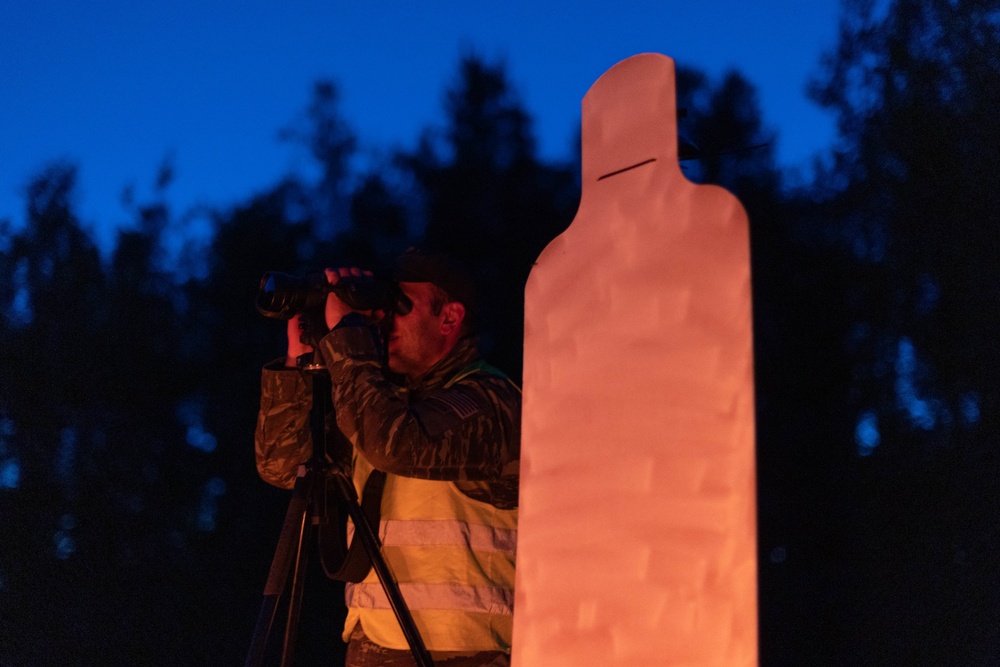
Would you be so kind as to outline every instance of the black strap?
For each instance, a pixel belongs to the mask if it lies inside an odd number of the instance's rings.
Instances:
[[[324,508],[325,520],[319,522],[318,539],[322,563],[327,576],[336,580],[357,583],[365,579],[372,566],[370,557],[359,539],[353,539],[348,549],[346,542],[347,511],[339,500],[339,493],[334,489],[323,489],[323,495],[325,503],[336,502],[335,514]],[[362,512],[377,535],[380,519],[381,501],[386,475],[383,471],[373,470],[365,483],[360,504]],[[335,485],[337,480],[327,477],[324,485]]]

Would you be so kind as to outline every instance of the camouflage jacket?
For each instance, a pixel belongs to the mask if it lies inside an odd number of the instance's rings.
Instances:
[[[460,341],[455,348],[424,375],[402,387],[390,381],[383,371],[378,345],[367,327],[346,326],[335,329],[320,342],[319,351],[330,374],[334,409],[327,424],[333,442],[348,443],[375,468],[395,475],[453,482],[468,495],[505,509],[517,506],[521,398],[519,390],[505,377],[482,367],[475,344],[470,340]],[[288,489],[294,484],[297,468],[313,455],[308,416],[312,400],[311,377],[295,369],[286,369],[281,361],[265,366],[255,441],[258,471],[266,482]],[[350,453],[336,447],[329,455],[343,465],[350,457]]]

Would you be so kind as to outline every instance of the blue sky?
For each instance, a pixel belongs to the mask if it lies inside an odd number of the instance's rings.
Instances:
[[[491,61],[501,60],[532,117],[542,158],[569,158],[583,94],[602,73],[622,59],[641,52],[659,52],[718,77],[729,68],[739,69],[758,89],[766,123],[779,132],[778,159],[785,168],[804,167],[834,140],[833,118],[807,100],[803,90],[808,77],[818,71],[820,54],[835,45],[839,0],[704,0],[700,2],[622,0],[615,2],[552,0],[484,2],[450,0],[346,2],[342,0],[173,0],[164,3],[133,0],[5,0],[0,11],[0,219],[23,221],[23,187],[49,160],[68,159],[80,167],[78,210],[86,223],[119,224],[129,219],[119,200],[123,187],[133,185],[140,201],[149,197],[159,164],[170,155],[177,175],[166,196],[176,210],[200,203],[222,207],[242,200],[309,162],[302,151],[277,139],[277,131],[297,118],[309,100],[312,81],[328,77],[340,85],[343,114],[359,136],[362,148],[372,156],[412,144],[422,128],[443,122],[442,93],[456,74],[459,57],[470,49]]]

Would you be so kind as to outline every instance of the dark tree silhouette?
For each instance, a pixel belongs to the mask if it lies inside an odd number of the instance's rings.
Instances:
[[[310,153],[320,174],[309,190],[310,220],[316,240],[328,242],[349,224],[351,159],[357,147],[357,141],[353,132],[339,111],[339,92],[336,84],[328,79],[315,82],[310,103],[302,117],[279,133],[279,138],[304,146]]]
[[[1000,142],[995,116],[1000,70],[999,2],[894,0],[884,7],[865,1],[846,2],[838,48],[829,55],[812,89],[815,99],[838,114],[841,143],[815,192],[834,190],[821,207],[825,230],[856,270],[843,278],[851,328],[843,343],[851,374],[850,391],[837,401],[853,411],[856,478],[844,481],[854,494],[857,588],[853,593],[853,624],[844,629],[856,639],[839,653],[841,661],[869,660],[876,664],[994,664],[997,660],[999,606],[988,592],[998,585],[994,562],[1000,539],[993,518],[997,494],[997,354],[988,333],[998,328],[998,251],[1000,200],[990,183]]]
[[[545,245],[570,223],[579,200],[579,185],[570,165],[545,165],[536,158],[530,118],[521,105],[502,65],[491,65],[472,55],[461,61],[459,75],[445,97],[446,125],[440,132],[425,132],[416,151],[399,155],[398,162],[419,185],[419,198],[424,204],[425,242],[457,257],[474,270],[480,286],[478,320],[484,351],[499,365],[515,376],[520,375],[523,326],[523,287],[532,263]]]
[[[124,233],[106,271],[98,252],[73,212],[75,168],[58,164],[41,173],[28,188],[28,225],[12,237],[0,260],[3,275],[14,277],[4,296],[3,453],[6,481],[2,499],[8,536],[3,542],[2,571],[7,602],[1,609],[6,660],[16,664],[51,665],[69,662],[144,662],[147,653],[176,643],[176,632],[191,628],[182,621],[154,634],[149,631],[176,595],[178,577],[184,579],[215,514],[212,504],[219,484],[207,468],[206,440],[194,441],[180,418],[193,376],[177,363],[176,344],[183,331],[166,277],[155,267],[156,236],[168,214],[161,206],[142,207],[137,231]],[[56,647],[50,646],[52,635],[63,639]],[[187,418],[189,428],[196,426],[197,416]],[[125,619],[144,619],[133,625]]]
[[[774,162],[775,131],[765,128],[754,86],[737,71],[728,71],[718,85],[713,85],[702,72],[679,66],[677,74],[678,107],[684,111],[678,124],[683,135],[693,141],[698,150],[698,160],[684,166],[696,167],[689,170],[688,177],[699,182],[722,185],[743,199],[747,196],[767,196],[773,199],[777,197],[780,178]]]

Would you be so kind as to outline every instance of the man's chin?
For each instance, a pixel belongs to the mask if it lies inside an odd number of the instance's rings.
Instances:
[[[391,372],[399,374],[403,374],[403,370],[400,364],[400,360],[390,351],[387,356],[388,356],[387,361],[386,368]]]

